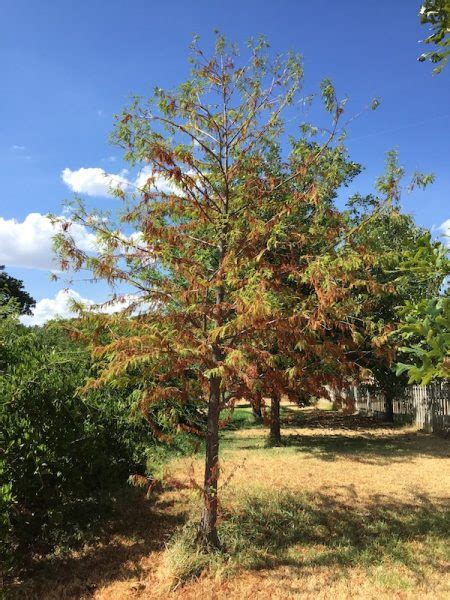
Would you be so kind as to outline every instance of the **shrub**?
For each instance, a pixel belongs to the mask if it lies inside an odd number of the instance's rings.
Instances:
[[[3,543],[1,558],[9,568],[24,561],[33,551],[46,552],[62,541],[72,539],[88,529],[108,503],[111,492],[127,480],[130,473],[145,470],[145,456],[150,437],[147,427],[138,417],[131,418],[129,394],[106,388],[83,396],[77,392],[92,370],[89,355],[84,346],[69,339],[60,325],[55,324],[41,328],[28,328],[20,325],[13,316],[0,319],[0,481],[0,532]]]

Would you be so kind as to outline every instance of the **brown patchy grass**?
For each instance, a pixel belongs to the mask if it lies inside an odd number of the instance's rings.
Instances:
[[[121,515],[98,542],[79,551],[41,561],[32,576],[9,589],[11,597],[37,599],[86,599],[105,600],[178,598],[182,599],[287,598],[448,598],[448,521],[444,510],[448,507],[450,447],[448,441],[407,428],[396,429],[366,418],[312,410],[300,410],[284,405],[284,447],[267,448],[265,429],[250,426],[243,407],[235,429],[229,428],[223,433],[221,534],[229,553],[206,560],[200,556],[194,566],[195,578],[178,584],[169,560],[174,561],[182,571],[192,567],[181,564],[183,556],[191,557],[192,525],[183,531],[181,525],[190,519],[195,522],[199,503],[198,492],[190,485],[191,476],[201,482],[202,456],[175,461],[168,468],[168,483],[162,492],[150,502],[131,492],[121,511]],[[167,550],[166,546],[174,534],[179,541],[180,555],[177,543]],[[175,584],[175,591],[169,591],[167,583]]]

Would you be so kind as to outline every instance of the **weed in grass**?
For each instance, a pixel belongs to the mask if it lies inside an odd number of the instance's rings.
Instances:
[[[159,573],[159,579],[168,590],[173,590],[188,581],[199,577],[204,573],[211,573],[220,578],[230,574],[236,570],[232,560],[232,556],[225,549],[221,550],[213,549],[207,551],[196,543],[198,522],[198,518],[190,520],[177,532],[167,548]]]

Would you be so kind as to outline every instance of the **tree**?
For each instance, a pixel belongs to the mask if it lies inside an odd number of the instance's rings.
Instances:
[[[414,300],[409,300],[398,309],[400,322],[397,332],[401,346],[399,350],[402,362],[398,361],[396,367],[397,375],[407,374],[410,383],[428,384],[432,379],[446,378],[450,377],[450,297],[446,282],[450,272],[450,263],[447,249],[438,242],[432,242],[429,235],[423,237],[415,252],[410,254],[405,260],[405,270],[413,263],[416,271],[424,278],[429,278],[432,272],[438,277],[441,284],[434,294]]]
[[[442,281],[442,277],[430,258],[422,255],[418,250],[427,234],[423,228],[417,226],[410,215],[402,213],[400,203],[404,185],[405,170],[399,165],[397,152],[391,150],[387,155],[385,174],[377,180],[377,194],[363,197],[356,195],[349,201],[351,221],[357,229],[354,236],[360,244],[376,253],[378,257],[371,270],[371,275],[381,286],[378,293],[367,302],[365,319],[370,321],[370,328],[362,322],[361,329],[363,350],[356,359],[368,372],[372,381],[371,386],[383,393],[386,405],[386,420],[393,422],[393,400],[401,393],[407,381],[400,371],[396,375],[393,362],[400,342],[393,334],[399,325],[399,306],[418,301],[437,293]],[[424,187],[433,181],[433,176],[415,173],[408,190],[415,186]],[[376,335],[383,330],[386,335]],[[365,227],[359,227],[365,221]]]
[[[402,308],[400,313],[403,318],[399,331],[404,341],[404,346],[400,347],[400,353],[410,360],[410,363],[397,362],[397,376],[406,372],[409,378],[408,382],[425,385],[434,379],[448,379],[450,375],[450,299],[447,295],[442,297],[424,300],[416,304],[409,303]]]
[[[14,301],[18,308],[19,313],[23,315],[26,314],[31,314],[32,309],[35,305],[35,300],[27,293],[23,287],[23,282],[9,275],[4,271],[5,267],[0,264],[0,306],[6,306],[10,301]]]
[[[322,83],[322,96],[332,124],[321,145],[304,142],[314,131],[306,125],[284,150],[285,158],[272,167],[284,129],[282,114],[296,105],[303,73],[300,59],[293,54],[269,61],[265,39],[249,43],[250,60],[237,66],[238,54],[218,35],[214,55],[207,58],[194,42],[191,59],[193,64],[192,77],[172,93],[157,88],[154,97],[148,101],[138,98],[118,117],[113,141],[125,150],[125,157],[132,167],[141,166],[140,177],[133,191],[118,187],[113,193],[125,203],[119,222],[98,211],[88,212],[79,198],[73,205],[71,217],[58,220],[63,227],[55,242],[63,269],[90,269],[95,277],[134,288],[134,301],[112,319],[103,315],[85,315],[93,324],[92,347],[102,366],[92,385],[131,378],[138,386],[142,410],[153,429],[151,406],[207,400],[206,452],[203,490],[204,504],[199,527],[199,539],[206,547],[220,547],[217,530],[220,414],[223,409],[232,409],[236,399],[295,392],[301,379],[303,388],[341,379],[336,367],[352,345],[352,323],[345,317],[355,309],[349,290],[370,284],[353,276],[370,258],[346,241],[344,216],[324,198],[342,182],[339,157],[345,152],[341,140],[335,143],[344,103],[339,102],[328,79]],[[88,255],[77,247],[69,230],[75,221],[97,233],[98,255]],[[328,150],[331,154],[326,161],[327,169],[319,166]],[[339,345],[333,341],[333,331],[339,336]]]
[[[345,225],[343,217],[334,204],[339,188],[348,185],[361,169],[360,165],[350,160],[343,144],[323,148],[314,140],[315,129],[304,124],[303,129],[304,136],[292,142],[291,171],[295,173],[303,164],[304,168],[301,178],[295,177],[277,193],[277,202],[272,204],[272,211],[279,211],[287,204],[293,205],[275,242],[263,248],[264,260],[277,275],[274,292],[279,298],[285,315],[290,315],[292,324],[302,314],[313,314],[315,307],[321,306],[321,327],[299,333],[295,328],[281,336],[277,331],[265,331],[265,345],[276,367],[259,373],[259,385],[264,386],[264,378],[268,384],[265,395],[271,397],[269,442],[273,445],[281,445],[280,418],[280,396],[285,393],[294,402],[301,403],[305,397],[326,393],[326,386],[342,384],[345,377],[354,372],[354,363],[348,360],[348,347],[354,345],[348,327],[343,326],[354,305],[350,291],[334,293],[326,308],[323,296],[319,304],[317,296],[321,294],[311,273],[302,271],[306,263],[319,265],[323,261],[322,267],[333,283],[329,286],[327,276],[323,284],[336,291],[337,283],[351,280],[351,269],[345,259],[347,251],[354,252],[348,245],[340,246]],[[278,153],[271,156],[270,174],[280,176],[283,170]],[[311,185],[315,190],[314,202],[295,202],[295,198],[301,197]],[[309,165],[305,159],[313,154],[319,158]],[[331,256],[343,262],[337,264],[327,263]],[[329,89],[330,83],[324,81],[323,90]],[[261,366],[265,361],[260,356],[256,361]],[[358,285],[353,280],[348,289]],[[273,387],[276,381],[278,389]]]
[[[78,539],[83,529],[89,529],[109,503],[109,493],[124,485],[130,473],[145,467],[145,452],[154,441],[142,420],[131,415],[129,393],[119,393],[117,389],[107,388],[84,395],[76,393],[95,367],[85,346],[69,338],[63,325],[54,322],[44,326],[29,328],[19,323],[17,313],[0,320],[0,432],[1,436],[0,475],[0,556],[3,577],[11,567],[21,567],[28,563],[33,553],[51,551],[63,540],[65,545],[71,540]]]
[[[424,53],[419,57],[419,61],[423,62],[427,60],[438,65],[433,69],[434,74],[438,74],[448,62],[450,54],[450,0],[426,0],[421,7],[420,14],[420,20],[422,24],[430,26],[432,33],[424,40],[426,44],[431,44],[435,45],[435,49],[431,51]]]

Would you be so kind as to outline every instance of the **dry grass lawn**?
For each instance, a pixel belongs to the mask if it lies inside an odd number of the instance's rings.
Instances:
[[[200,500],[192,480],[201,481],[202,461],[201,455],[169,464],[164,490],[149,501],[131,492],[121,511],[121,516],[97,543],[76,552],[42,561],[28,580],[17,583],[10,593],[11,597],[55,600],[74,599],[116,600],[135,599],[205,599],[378,598],[449,598],[448,513],[450,446],[447,440],[405,428],[390,428],[367,418],[322,411],[300,410],[286,404],[284,411],[283,448],[266,447],[266,430],[254,426],[248,409],[241,406],[222,438],[222,511],[221,534],[228,553],[208,559],[191,560],[187,546],[194,528],[184,522],[196,519]],[[175,532],[180,541],[165,549]],[[184,582],[187,572],[195,576]]]

